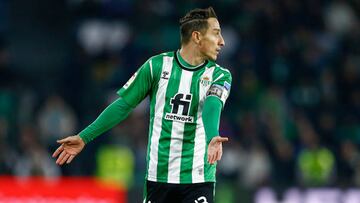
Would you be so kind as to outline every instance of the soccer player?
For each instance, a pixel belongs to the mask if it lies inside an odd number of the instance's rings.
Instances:
[[[58,141],[60,145],[52,156],[57,158],[56,163],[60,165],[71,162],[77,154],[81,152],[85,145],[101,134],[125,119],[131,110],[139,104],[146,96],[150,96],[150,119],[147,154],[147,167],[144,200],[145,203],[166,203],[170,202],[195,203],[210,203],[214,202],[216,162],[222,158],[222,142],[228,141],[228,138],[219,136],[219,125],[220,115],[230,91],[232,77],[229,71],[215,63],[220,50],[225,44],[217,17],[212,7],[205,9],[193,9],[180,19],[181,41],[181,48],[176,51],[164,53],[152,57],[144,63],[118,92],[119,98],[106,108],[95,121],[77,135],[67,137]]]

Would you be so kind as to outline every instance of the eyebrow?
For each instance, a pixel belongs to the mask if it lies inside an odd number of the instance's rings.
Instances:
[[[221,31],[221,29],[219,28],[213,28],[214,31]]]

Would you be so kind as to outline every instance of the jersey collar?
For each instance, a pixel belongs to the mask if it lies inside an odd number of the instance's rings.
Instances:
[[[208,60],[205,60],[205,62],[197,66],[194,66],[186,62],[181,56],[179,52],[179,50],[175,51],[174,55],[177,62],[181,68],[189,71],[196,71],[204,67],[208,64]]]

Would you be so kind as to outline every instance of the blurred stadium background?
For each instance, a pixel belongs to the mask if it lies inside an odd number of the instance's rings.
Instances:
[[[116,92],[148,57],[163,52],[177,49],[179,45],[178,19],[192,8],[212,5],[218,14],[226,44],[217,62],[230,69],[233,75],[232,92],[222,116],[221,135],[230,137],[230,142],[225,144],[223,158],[218,167],[218,179],[216,197],[218,203],[246,202],[267,203],[350,203],[360,202],[360,132],[360,0],[253,0],[249,1],[227,0],[208,1],[136,0],[71,0],[57,1],[35,0],[30,1],[12,0],[0,0],[0,202],[30,201],[47,202],[141,202],[144,178],[148,120],[147,101],[140,105],[127,120],[87,146],[85,150],[72,164],[60,168],[50,156],[56,147],[56,139],[77,133],[95,119],[100,112],[116,97]],[[109,185],[97,184],[98,178],[116,181],[109,189]]]

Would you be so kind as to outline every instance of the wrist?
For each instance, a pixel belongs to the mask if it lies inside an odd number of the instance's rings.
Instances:
[[[82,142],[86,145],[87,143],[91,141],[92,140],[87,137],[89,136],[86,136],[86,133],[82,133],[82,132],[76,135],[77,136],[78,136]]]
[[[207,144],[209,144],[214,138],[220,136],[217,134],[212,135],[208,136],[207,140]]]

